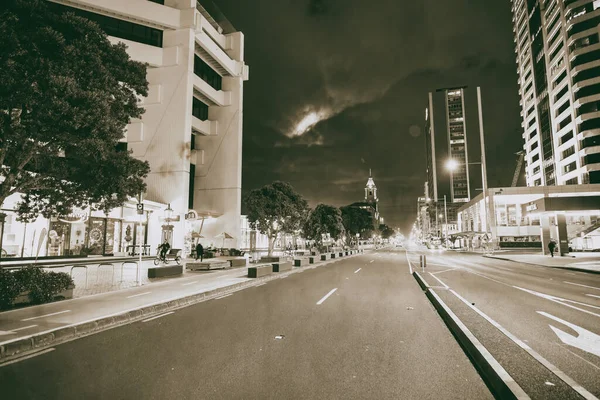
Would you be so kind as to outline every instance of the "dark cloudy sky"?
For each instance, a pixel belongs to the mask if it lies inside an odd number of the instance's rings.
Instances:
[[[515,164],[515,152],[521,148],[516,70],[512,37],[510,1],[504,0],[215,0],[225,15],[245,36],[245,59],[250,68],[250,80],[245,84],[244,105],[243,193],[276,180],[289,181],[313,206],[321,202],[339,206],[362,200],[369,168],[372,168],[380,199],[380,210],[389,225],[407,230],[414,220],[417,196],[422,195],[425,178],[425,141],[422,133],[428,92],[442,87],[467,85],[467,128],[471,161],[479,161],[479,133],[476,106],[476,86],[482,86],[489,186],[510,186]],[[443,143],[445,127],[443,94],[435,95],[437,129]],[[481,188],[479,169],[471,169],[473,187]],[[304,132],[306,122],[316,122]],[[444,186],[441,182],[439,194],[444,195]],[[441,179],[447,176],[440,170]]]

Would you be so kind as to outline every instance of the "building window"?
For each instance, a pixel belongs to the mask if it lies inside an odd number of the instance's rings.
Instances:
[[[572,146],[567,149],[563,151],[562,152],[562,159],[564,159],[575,153],[575,149],[574,146]]]
[[[147,0],[158,4],[164,5],[164,0]]]
[[[573,131],[571,131],[563,135],[560,139],[560,143],[561,145],[565,143],[569,140],[573,138]]]
[[[556,130],[560,131],[561,130],[569,124],[571,123],[572,119],[571,115],[569,115],[560,122],[559,121],[558,129]]]
[[[574,161],[568,164],[563,167],[563,171],[565,174],[575,170],[576,168],[576,162]]]
[[[206,62],[196,55],[194,57],[194,74],[198,76],[216,90],[222,90],[222,77],[207,64]]]
[[[565,185],[577,185],[578,183],[578,178],[574,178],[570,179],[566,181],[565,180]]]
[[[534,166],[533,173],[534,175],[540,172],[540,167],[539,165],[535,167]]]
[[[537,179],[534,182],[534,186],[541,186],[541,178]]]
[[[600,153],[596,153],[594,154],[590,154],[585,156],[584,159],[584,163],[585,165],[594,164],[600,163]]]
[[[539,144],[539,142],[537,141],[535,142],[531,145],[530,152],[537,148],[538,148]]]
[[[556,117],[557,117],[561,114],[566,110],[568,109],[570,105],[570,101],[568,99],[564,104],[559,107],[556,112]]]
[[[532,159],[532,163],[537,162],[535,161],[539,160],[539,154],[537,154],[533,156]]]
[[[100,28],[105,31],[107,35],[137,42],[157,47],[162,47],[163,41],[163,31],[146,26],[86,11],[54,3],[47,2],[48,5],[57,12],[71,12],[78,16],[85,18],[99,25]]]
[[[189,209],[193,209],[194,207],[194,193],[195,171],[195,164],[190,163],[189,187],[188,208]]]
[[[598,136],[587,137],[589,138],[584,138],[581,142],[581,146],[582,148],[586,148],[594,146],[600,146],[600,135],[596,135]]]
[[[193,97],[192,114],[192,115],[201,120],[204,121],[208,120],[208,114],[209,106],[204,103],[196,98],[197,97]]]

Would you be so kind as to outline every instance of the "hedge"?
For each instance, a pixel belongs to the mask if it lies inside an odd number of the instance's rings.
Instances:
[[[21,293],[29,290],[29,298],[32,304],[40,304],[50,302],[61,292],[74,285],[72,278],[68,274],[61,272],[53,272],[45,271],[40,268],[33,267],[29,267],[12,272],[4,269],[0,269],[0,309],[6,309],[11,307],[16,297]]]

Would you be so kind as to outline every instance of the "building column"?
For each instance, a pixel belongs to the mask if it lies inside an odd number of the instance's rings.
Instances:
[[[563,213],[557,213],[556,216],[558,235],[558,240],[559,252],[561,256],[568,253],[568,239],[566,221],[566,215]]]
[[[550,229],[550,217],[546,214],[542,214],[540,217],[540,224],[542,248],[542,253],[545,255],[549,254],[548,244],[551,238]]]

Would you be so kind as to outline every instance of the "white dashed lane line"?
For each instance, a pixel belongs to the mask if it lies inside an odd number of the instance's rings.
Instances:
[[[135,295],[127,296],[127,298],[133,298],[146,295],[151,294],[151,292],[143,292],[145,293],[140,293]]]
[[[327,294],[316,303],[318,305],[320,305],[330,296],[338,289],[336,288],[334,288]]]
[[[71,312],[71,310],[65,310],[63,311],[57,312],[39,316],[23,319],[20,321],[28,321],[32,320],[46,317],[51,316],[57,315],[65,313]]]
[[[362,268],[358,268],[354,273],[358,273],[361,269]]]

